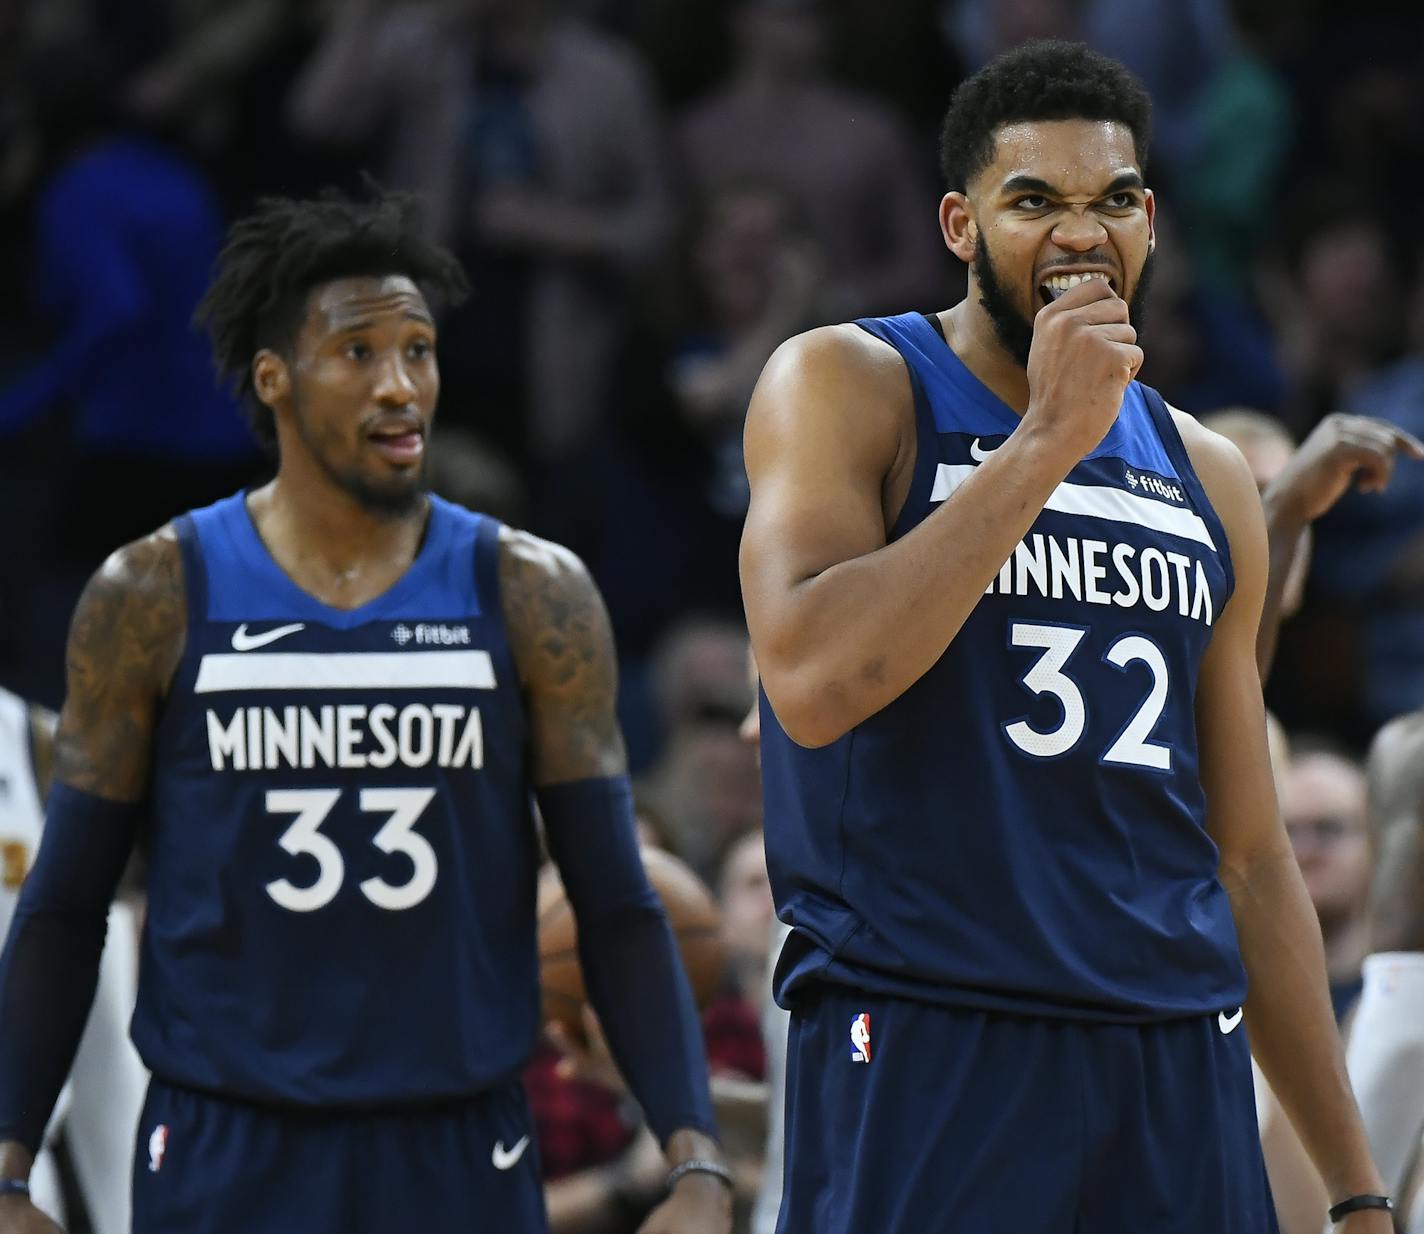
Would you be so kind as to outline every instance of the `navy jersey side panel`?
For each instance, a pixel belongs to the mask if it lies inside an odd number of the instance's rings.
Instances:
[[[434,500],[425,541],[409,571],[387,593],[353,612],[330,609],[296,587],[267,553],[239,495],[179,521],[190,605],[186,650],[160,724],[154,772],[147,914],[134,1038],[147,1065],[170,1082],[255,1100],[329,1106],[420,1102],[474,1094],[519,1070],[539,1027],[534,897],[537,854],[526,775],[524,716],[497,591],[498,523]]]
[[[782,999],[818,977],[873,991],[998,1010],[1099,1019],[1151,1020],[1235,1006],[1244,998],[1244,975],[1199,783],[1194,703],[1198,666],[1233,586],[1227,539],[1158,396],[1133,384],[1106,439],[1060,485],[939,661],[903,695],[828,748],[808,752],[790,741],[763,700],[763,745],[768,857],[780,915],[795,928],[777,969]],[[973,376],[923,317],[908,315],[859,323],[900,351],[911,373],[919,426],[916,477],[892,536],[904,535],[946,501],[1015,429],[1020,419]]]

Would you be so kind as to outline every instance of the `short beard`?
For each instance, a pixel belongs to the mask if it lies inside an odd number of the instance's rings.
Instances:
[[[1025,318],[1017,308],[998,276],[982,233],[978,232],[975,241],[975,258],[973,267],[980,293],[980,303],[989,317],[1001,346],[1023,367],[1027,367],[1033,336],[1033,320]],[[1138,276],[1129,305],[1130,320],[1137,332],[1139,344],[1143,338],[1146,316],[1146,298],[1150,286],[1155,254],[1150,249]]]
[[[308,431],[296,396],[292,400],[292,413],[299,434],[308,451],[328,478],[340,489],[354,500],[363,511],[376,517],[395,520],[412,515],[422,509],[426,493],[425,460],[423,455],[409,487],[387,488],[372,484],[356,470],[344,471],[333,464],[321,447]]]

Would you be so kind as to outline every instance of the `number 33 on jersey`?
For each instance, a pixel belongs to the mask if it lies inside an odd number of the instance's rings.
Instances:
[[[325,1104],[466,1095],[519,1065],[509,1054],[538,1030],[532,905],[537,857],[526,780],[524,715],[498,597],[498,523],[434,499],[425,541],[410,569],[383,595],[354,611],[332,610],[298,588],[267,554],[240,495],[178,521],[189,607],[187,644],[159,727],[150,907],[135,1036],[146,1058],[170,1081],[233,1091],[253,1099]],[[221,980],[204,958],[221,955]]]

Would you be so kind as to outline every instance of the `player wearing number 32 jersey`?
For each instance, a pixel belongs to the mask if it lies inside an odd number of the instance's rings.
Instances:
[[[191,513],[114,555],[90,584],[75,615],[48,824],[0,964],[0,1234],[49,1229],[25,1195],[25,1175],[85,1022],[108,898],[136,840],[145,851],[148,902],[133,1037],[154,1078],[140,1124],[133,1196],[136,1234],[537,1234],[545,1228],[540,1172],[519,1076],[540,1031],[535,912],[539,816],[577,917],[586,984],[620,1065],[678,1175],[647,1228],[667,1234],[727,1234],[731,1203],[713,1127],[697,1015],[660,905],[641,868],[614,702],[615,665],[605,611],[584,569],[568,552],[426,494],[421,478],[437,393],[434,308],[464,291],[458,264],[423,236],[412,201],[398,196],[267,202],[233,229],[204,311],[222,371],[236,378],[279,462],[274,482]]]
[[[743,591],[764,691],[761,727],[769,868],[781,918],[793,928],[776,967],[776,996],[791,1009],[783,1234],[1011,1230],[1029,1234],[1265,1234],[1276,1226],[1257,1143],[1246,1022],[1260,1061],[1291,1110],[1353,1232],[1390,1228],[1339,1058],[1316,925],[1275,810],[1254,652],[1266,572],[1260,504],[1241,456],[1134,380],[1144,357],[1135,335],[1154,238],[1154,199],[1143,183],[1149,109],[1140,82],[1081,46],[1041,42],[1012,51],[961,85],[946,117],[941,225],[948,247],[970,266],[969,296],[949,312],[878,318],[812,332],[786,343],[767,365],[749,411],[746,457],[753,496],[742,548]]]

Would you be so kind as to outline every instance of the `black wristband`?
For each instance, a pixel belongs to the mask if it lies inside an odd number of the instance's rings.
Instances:
[[[1329,1209],[1329,1219],[1334,1224],[1353,1212],[1370,1209],[1393,1210],[1392,1200],[1388,1196],[1368,1194],[1359,1194],[1341,1201]]]

